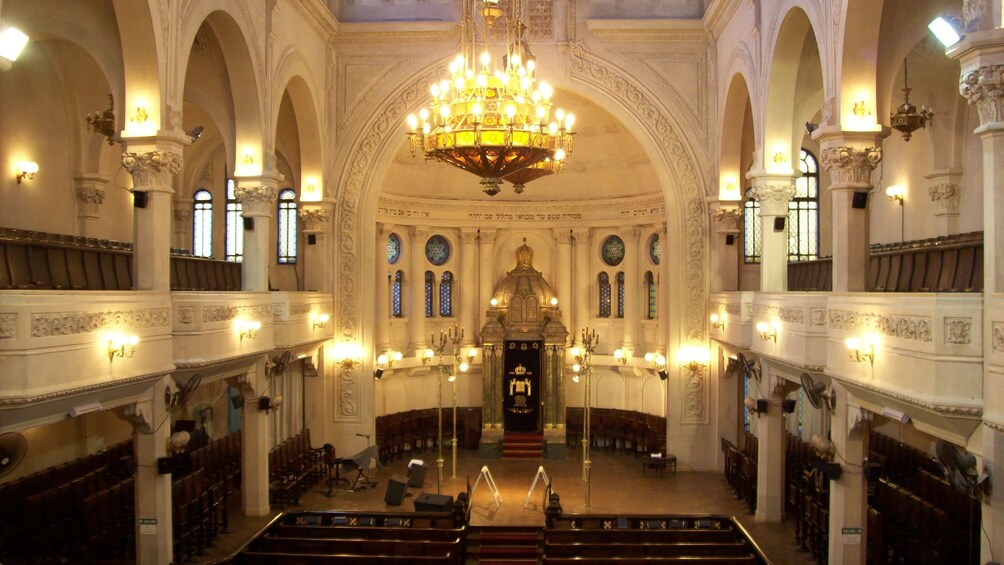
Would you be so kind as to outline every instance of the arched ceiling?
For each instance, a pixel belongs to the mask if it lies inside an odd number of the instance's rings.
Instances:
[[[419,155],[413,158],[405,134],[405,124],[401,125],[401,145],[388,170],[383,189],[384,194],[444,200],[475,200],[481,202],[565,201],[572,202],[660,194],[660,188],[650,160],[636,137],[608,111],[587,99],[566,91],[557,91],[554,97],[557,105],[576,115],[576,131],[572,153],[561,173],[528,183],[523,194],[515,194],[511,183],[505,183],[501,193],[491,198],[482,192],[478,178],[472,174],[438,162],[427,162]]]

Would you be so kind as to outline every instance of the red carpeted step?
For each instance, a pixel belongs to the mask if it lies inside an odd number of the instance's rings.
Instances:
[[[543,456],[543,436],[538,434],[505,434],[503,444],[503,458],[518,458],[541,459]]]
[[[468,538],[468,563],[494,564],[515,563],[536,563],[542,552],[542,533],[539,527],[531,527],[509,526],[507,527],[473,527]]]

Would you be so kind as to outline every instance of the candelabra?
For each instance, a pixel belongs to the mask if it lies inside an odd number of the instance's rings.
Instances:
[[[452,385],[453,399],[453,436],[451,441],[452,451],[452,465],[453,477],[456,477],[457,440],[456,427],[456,373],[461,363],[459,352],[460,344],[463,340],[464,329],[455,325],[446,332],[440,330],[438,340],[435,334],[431,334],[431,343],[433,348],[438,355],[437,400],[437,414],[438,418],[437,433],[437,494],[442,494],[443,469],[442,442],[443,438],[442,421],[442,376],[447,376]],[[443,354],[448,343],[453,344],[454,370],[449,370],[443,361]]]
[[[589,458],[591,417],[590,413],[591,395],[591,375],[592,371],[591,358],[598,341],[598,337],[596,331],[587,327],[582,330],[582,347],[581,351],[577,348],[572,350],[579,372],[584,379],[584,410],[582,446],[583,456],[583,479],[585,483],[585,506],[590,507],[590,496],[591,476],[590,472],[591,462]]]

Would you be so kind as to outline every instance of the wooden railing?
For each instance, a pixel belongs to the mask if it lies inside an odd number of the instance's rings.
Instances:
[[[968,233],[900,243],[876,245],[871,246],[869,264],[868,291],[879,292],[983,292],[983,232]],[[788,291],[832,291],[832,258],[822,258],[810,261],[788,263]]]
[[[85,290],[108,291],[131,290],[133,286],[132,273],[133,248],[130,243],[100,239],[5,228],[0,228],[0,289],[45,290]],[[171,262],[171,291],[240,291],[242,287],[241,263],[195,257],[172,249]]]

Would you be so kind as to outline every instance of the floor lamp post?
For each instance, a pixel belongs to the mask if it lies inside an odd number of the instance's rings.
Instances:
[[[596,331],[587,327],[582,330],[582,349],[572,348],[572,354],[577,361],[572,370],[577,373],[572,379],[578,382],[580,373],[584,378],[584,412],[582,445],[583,459],[583,479],[585,483],[585,506],[590,507],[591,465],[589,452],[590,446],[591,376],[592,370],[591,357],[598,342],[598,337]]]
[[[446,332],[440,331],[437,341],[435,334],[431,335],[432,346],[439,358],[439,369],[437,379],[437,416],[438,420],[437,445],[437,494],[442,494],[443,470],[444,460],[442,454],[443,431],[442,427],[442,378],[445,374],[453,386],[453,435],[452,442],[453,476],[456,477],[456,371],[459,367],[459,346],[463,339],[464,330],[456,325]],[[449,370],[443,361],[443,354],[447,343],[452,343],[455,363],[453,371]]]

